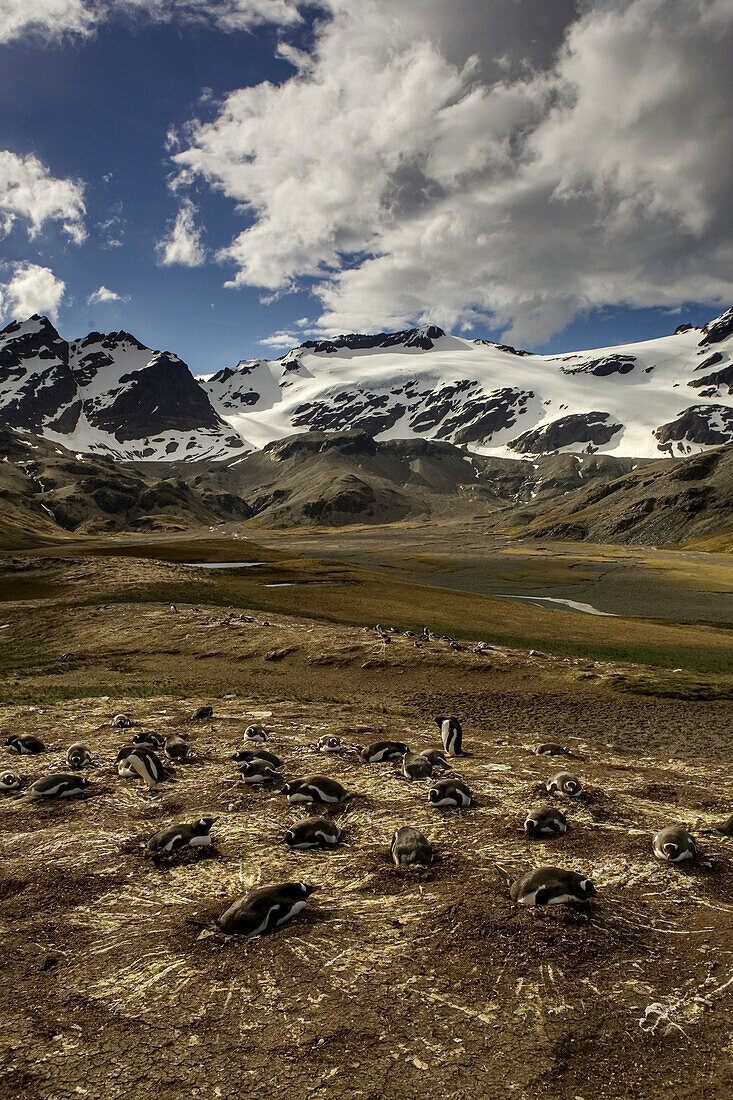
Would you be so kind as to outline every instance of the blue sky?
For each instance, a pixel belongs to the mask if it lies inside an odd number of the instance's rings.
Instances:
[[[70,338],[93,330],[128,329],[151,347],[175,350],[199,374],[254,356],[275,356],[314,332],[375,331],[431,320],[468,336],[506,340],[541,352],[647,339],[671,331],[683,320],[702,324],[732,301],[727,173],[713,144],[730,148],[723,132],[726,39],[700,62],[697,35],[711,42],[701,3],[670,4],[668,25],[651,24],[658,62],[643,61],[646,101],[629,107],[629,127],[608,129],[587,86],[605,80],[617,123],[628,92],[627,56],[652,8],[645,0],[634,0],[636,25],[628,26],[628,0],[589,16],[559,3],[539,42],[509,18],[508,0],[457,0],[451,11],[445,0],[428,0],[420,12],[405,0],[328,0],[318,9],[297,0],[282,0],[283,18],[263,23],[260,0],[211,0],[209,18],[178,19],[149,0],[112,0],[108,15],[83,30],[52,24],[54,0],[38,0],[51,11],[48,24],[0,28],[3,79],[0,148],[20,158],[35,156],[51,179],[83,186],[83,242],[71,240],[60,214],[46,217],[34,235],[23,210],[15,207],[0,245],[4,324],[13,315],[13,295],[12,274],[30,263],[53,273],[59,330]],[[190,209],[197,245],[183,262],[160,262],[175,218]],[[551,88],[572,91],[561,117]],[[88,304],[101,286],[120,299]],[[239,26],[222,25],[224,9],[239,12]],[[670,80],[665,49],[678,68]]]

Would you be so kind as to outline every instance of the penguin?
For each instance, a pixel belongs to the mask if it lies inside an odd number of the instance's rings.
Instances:
[[[112,725],[117,728],[122,729],[130,728],[133,724],[133,723],[129,715],[125,713],[121,713],[114,716],[112,721]]]
[[[409,746],[402,742],[386,740],[373,743],[366,748],[358,747],[356,751],[362,763],[380,763],[400,759],[410,751]]]
[[[177,735],[173,735],[165,738],[164,749],[166,755],[169,759],[180,763],[190,760],[190,748],[187,742],[181,737]]]
[[[210,846],[212,842],[210,831],[217,818],[202,818],[194,822],[172,825],[160,831],[150,838],[145,846],[149,852],[170,853],[185,847],[199,847]]]
[[[409,826],[402,826],[395,831],[390,846],[390,853],[396,866],[419,867],[427,867],[433,862],[434,856],[432,846],[423,833]]]
[[[411,752],[404,755],[402,759],[403,764],[402,769],[404,776],[409,779],[418,779],[431,777],[433,773],[433,766],[430,761],[420,754]]]
[[[472,794],[466,783],[457,778],[439,780],[430,788],[428,796],[429,802],[434,806],[440,808],[464,808],[470,806],[472,801]]]
[[[706,832],[712,833],[728,837],[733,837],[733,813],[731,816],[719,825],[710,830],[706,830]]]
[[[118,773],[125,777],[141,777],[150,789],[166,778],[166,771],[159,757],[150,750],[141,749],[135,746],[123,748],[118,755]]]
[[[545,786],[548,793],[562,795],[572,798],[577,798],[581,796],[583,792],[582,786],[579,780],[575,776],[568,772],[559,772],[550,779]]]
[[[697,857],[698,851],[696,843],[692,835],[684,828],[680,826],[666,827],[657,832],[653,839],[653,853],[659,859],[671,863],[678,863],[688,860],[693,860]]]
[[[462,744],[462,727],[460,721],[453,716],[438,716],[435,720],[441,731],[441,736],[444,750],[449,756],[454,757],[463,755]]]
[[[562,811],[553,807],[542,807],[530,813],[524,821],[524,829],[528,836],[535,838],[566,834],[568,827],[566,817]]]
[[[279,769],[283,767],[283,762],[277,755],[267,750],[257,748],[254,750],[239,750],[233,754],[232,759],[238,763],[265,762],[275,769]]]
[[[6,739],[5,745],[9,751],[21,755],[36,755],[46,751],[46,746],[41,740],[33,735],[27,734],[12,735]]]
[[[584,904],[597,894],[594,884],[586,877],[575,872],[548,866],[543,866],[530,871],[514,880],[506,870],[496,864],[496,869],[509,887],[511,901],[518,905],[533,907],[553,906],[563,904]]]
[[[317,751],[322,752],[339,752],[343,751],[345,746],[341,740],[335,736],[326,735],[319,738],[317,745]]]
[[[570,757],[574,754],[565,747],[556,743],[542,743],[535,748],[535,755],[547,755],[551,756],[562,755]]]
[[[259,785],[281,779],[279,774],[266,760],[253,760],[253,761],[242,764],[239,770],[243,780],[249,785]]]
[[[345,835],[334,823],[326,819],[318,817],[310,817],[295,824],[286,831],[284,838],[286,844],[290,847],[296,849],[331,848],[339,844]]]
[[[301,780],[293,780],[283,785],[283,792],[291,803],[304,802],[327,804],[339,804],[354,796],[337,781],[323,775],[314,775]]]
[[[154,751],[163,747],[164,743],[164,738],[160,735],[150,732],[141,732],[134,735],[132,739],[132,744],[138,747],[148,749]]]
[[[296,882],[256,889],[247,895],[236,899],[215,922],[216,929],[226,934],[254,936],[269,933],[297,915],[305,907],[307,900],[316,887],[300,882]]]
[[[210,719],[213,717],[213,706],[201,706],[192,713],[190,717],[190,721],[198,721]]]
[[[77,774],[53,773],[34,782],[29,789],[28,796],[31,800],[74,798],[82,794],[89,783],[88,779]]]
[[[15,773],[8,772],[6,773],[0,774],[0,792],[10,792],[19,790],[22,784],[22,780],[20,776]]]
[[[269,739],[267,731],[262,726],[256,725],[250,725],[245,729],[244,738],[246,742],[263,743]]]
[[[76,770],[92,765],[92,758],[90,750],[84,745],[80,743],[75,743],[70,746],[67,752],[66,762],[69,767]]]
[[[419,754],[429,761],[433,767],[447,770],[451,770],[451,766],[448,762],[443,752],[433,749],[428,749],[423,751]]]

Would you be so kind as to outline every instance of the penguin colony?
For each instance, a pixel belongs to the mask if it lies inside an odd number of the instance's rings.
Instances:
[[[403,741],[379,740],[367,746],[349,745],[334,735],[321,736],[314,747],[319,752],[354,758],[363,765],[391,765],[395,774],[410,782],[426,780],[428,804],[437,810],[464,810],[470,808],[475,797],[465,780],[453,772],[451,761],[464,756],[462,724],[454,715],[440,715],[435,718],[443,747],[414,752]],[[235,751],[231,757],[245,786],[255,788],[278,784],[290,804],[340,810],[359,795],[328,775],[318,774],[283,781],[284,762],[273,752],[261,746],[271,738],[262,725],[250,725],[244,732],[245,748]],[[256,936],[271,932],[302,911],[315,887],[302,881],[259,888],[236,900],[213,922],[193,924],[227,935]],[[569,904],[584,906],[598,894],[592,880],[576,872],[543,864],[515,877],[503,866],[495,865],[513,904],[536,908]],[[163,736],[141,730],[119,749],[114,764],[120,777],[142,781],[150,791],[173,776],[158,754],[181,766],[196,760],[184,735]],[[80,772],[96,766],[91,749],[75,742],[66,751],[67,772],[54,772],[32,781],[22,793],[27,781],[14,771],[0,772],[0,793],[25,798],[30,802],[69,800],[89,793],[90,780]],[[215,817],[203,816],[195,821],[171,824],[148,838],[144,851],[155,856],[169,856],[184,849],[210,848]],[[292,824],[284,833],[283,842],[296,852],[309,849],[331,850],[344,842],[348,833],[327,817],[311,816]],[[389,856],[397,868],[430,868],[436,858],[431,842],[421,831],[407,824],[396,828],[389,847]],[[694,837],[682,826],[667,826],[655,834],[650,845],[657,860],[676,865],[696,860],[700,854]],[[534,839],[559,838],[571,827],[563,810],[553,803],[530,811],[523,822],[524,833]],[[581,800],[585,793],[579,777],[561,770],[540,786],[551,799]],[[39,757],[48,750],[40,739],[30,734],[13,734],[5,740],[6,752],[25,757]],[[537,756],[573,756],[563,745],[542,743],[533,750]],[[213,707],[199,707],[189,718],[194,723],[213,718]],[[113,728],[128,730],[135,724],[127,713],[112,718]],[[733,815],[710,832],[733,837]]]

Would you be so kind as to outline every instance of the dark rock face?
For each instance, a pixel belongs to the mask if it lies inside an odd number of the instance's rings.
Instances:
[[[355,427],[376,436],[392,427],[404,414],[406,406],[402,404],[395,404],[388,408],[389,396],[385,394],[377,394],[367,390],[342,390],[331,397],[331,401],[318,401],[302,403],[295,408],[292,422],[295,427],[306,426],[313,430],[324,431],[339,431]]]
[[[562,373],[569,375],[573,375],[582,373],[591,374],[597,377],[607,377],[613,374],[625,375],[631,372],[634,368],[636,357],[631,355],[612,354],[601,358],[589,360],[576,367],[561,367]]]
[[[729,393],[733,393],[733,362],[717,371],[715,371],[698,379],[694,379],[688,382],[688,386],[696,388],[709,387],[713,391],[721,387],[725,387]]]
[[[371,457],[377,453],[377,443],[367,431],[355,429],[350,431],[330,434],[314,430],[303,434],[272,442],[265,446],[264,451],[271,454],[279,461],[287,461],[293,458],[306,458],[332,451],[345,455]]]
[[[711,446],[717,446],[733,441],[733,407],[716,404],[709,405],[693,405],[682,411],[675,420],[659,426],[654,433],[659,442],[660,450],[671,450],[673,444],[681,442]]]
[[[447,418],[437,434],[441,438],[452,436],[454,444],[461,445],[489,439],[498,432],[506,430],[514,426],[522,412],[534,395],[533,391],[525,391],[512,388],[504,388],[483,396],[467,400],[455,415]]]
[[[75,397],[76,387],[69,365],[69,348],[47,318],[35,315],[26,323],[13,322],[0,332],[0,422],[8,426],[39,432],[46,417],[51,416]]]
[[[583,414],[572,414],[558,419],[548,424],[524,433],[507,445],[519,453],[541,453],[579,444],[585,444],[594,447],[605,446],[623,426],[619,422],[612,420],[608,412],[595,411]]]
[[[695,367],[695,371],[698,371],[709,368],[722,362],[724,357],[720,352],[714,352]]]
[[[733,334],[733,306],[722,315],[704,326],[704,335],[699,342],[699,346],[704,346],[722,341]]]
[[[310,350],[316,354],[336,352],[341,349],[360,350],[375,348],[388,348],[398,346],[428,350],[434,346],[434,341],[445,335],[444,331],[434,324],[394,333],[383,333],[371,335],[359,334],[342,335],[329,340],[313,341],[306,342],[301,346]]]

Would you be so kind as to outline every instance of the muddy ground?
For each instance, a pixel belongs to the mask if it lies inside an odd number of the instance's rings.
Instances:
[[[399,1098],[524,1098],[722,1097],[733,1087],[733,841],[702,834],[733,811],[730,701],[660,699],[623,693],[613,667],[498,649],[482,654],[396,637],[386,646],[364,630],[252,613],[201,606],[55,606],[51,594],[2,607],[16,655],[1,672],[0,732],[36,732],[51,749],[36,759],[1,758],[29,780],[56,769],[71,741],[86,741],[96,757],[87,798],[65,804],[38,806],[11,795],[1,796],[0,873],[1,980],[0,1095],[28,1100],[150,1098],[261,1096]],[[291,852],[282,841],[286,827],[309,812],[289,805],[277,790],[253,791],[242,786],[230,757],[250,721],[265,723],[287,778],[325,771],[360,795],[334,816],[347,831],[347,844],[328,853]],[[328,731],[362,744],[382,730],[420,749],[437,744],[433,714],[447,707],[463,715],[468,756],[455,767],[475,793],[475,805],[464,811],[435,811],[427,803],[427,781],[407,782],[389,765],[366,766],[314,751],[316,739]],[[298,879],[319,885],[303,914],[272,936],[253,941],[206,935],[192,921],[206,921],[253,885]],[[117,711],[128,710],[139,729],[188,733],[197,758],[152,792],[116,774],[111,761],[126,735],[110,725]],[[494,871],[495,861],[517,871],[546,862],[591,875],[599,894],[588,913],[517,911]],[[566,808],[573,827],[565,839],[528,841],[520,828],[527,809],[544,801],[536,785],[569,762],[589,793]],[[144,857],[138,844],[161,827],[205,813],[216,816],[213,853],[157,865]],[[659,866],[650,853],[652,831],[680,821],[699,832],[703,859],[691,870]],[[430,871],[397,871],[386,856],[392,831],[406,822],[426,832],[439,857]],[[534,756],[531,748],[546,739],[566,741],[577,757],[560,762]],[[62,614],[70,656],[63,662],[47,634]],[[205,701],[215,705],[212,721],[191,723],[191,710]]]

